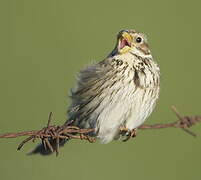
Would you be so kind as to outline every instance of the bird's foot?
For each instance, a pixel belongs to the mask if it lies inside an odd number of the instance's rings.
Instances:
[[[131,138],[137,137],[136,136],[137,132],[137,128],[131,130],[125,127],[121,127],[123,128],[120,128],[120,134],[124,136],[126,136],[126,138],[121,141],[125,142],[127,141]]]

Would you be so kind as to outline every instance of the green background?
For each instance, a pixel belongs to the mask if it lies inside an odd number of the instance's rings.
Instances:
[[[66,120],[66,110],[69,104],[68,92],[74,85],[77,72],[89,63],[103,59],[114,47],[117,32],[122,29],[136,29],[147,34],[153,55],[160,65],[162,74],[161,94],[156,110],[146,123],[167,123],[177,119],[170,109],[170,105],[175,105],[182,114],[192,115],[201,114],[200,107],[201,103],[200,98],[201,87],[200,74],[201,58],[200,54],[201,30],[201,1],[197,0],[186,1],[180,0],[153,1],[149,0],[94,1],[40,0],[0,0],[0,133],[13,132],[25,130],[39,129],[45,125],[49,112],[54,111],[54,123],[61,124]],[[137,138],[125,143],[116,141],[106,145],[94,144],[74,140],[61,149],[60,157],[51,156],[43,157],[39,155],[26,157],[26,153],[36,144],[27,144],[22,151],[16,152],[16,145],[24,138],[12,139],[0,139],[0,178],[6,180],[25,179],[33,180],[74,179],[85,180],[120,179],[157,180],[190,180],[201,180],[201,124],[192,128],[199,135],[196,139],[178,129],[170,129],[139,131]]]

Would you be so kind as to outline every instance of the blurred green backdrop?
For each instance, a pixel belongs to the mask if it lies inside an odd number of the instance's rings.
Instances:
[[[112,49],[116,40],[116,34],[119,30],[127,28],[145,32],[148,36],[153,55],[160,65],[162,73],[162,84],[160,100],[155,111],[146,123],[166,123],[177,119],[169,107],[174,104],[182,113],[190,115],[201,114],[201,108],[200,93],[201,89],[200,80],[200,73],[201,59],[200,55],[201,29],[201,1],[197,0],[186,1],[180,0],[170,0],[166,1],[158,0],[149,1],[141,0],[108,1],[103,0],[99,1],[35,0],[0,0],[0,7],[0,85],[0,133],[11,132],[41,128],[45,124],[50,111],[54,111],[54,120],[57,125],[63,123],[66,117],[66,110],[69,103],[68,92],[74,85],[76,73],[87,64],[103,59]],[[92,144],[85,142],[73,141],[61,149],[61,154],[57,159],[54,155],[46,157],[38,156],[27,157],[26,154],[35,144],[27,144],[20,153],[15,150],[17,143],[23,138],[15,139],[0,139],[0,178],[7,180],[21,179],[38,180],[68,179],[91,180],[113,179],[118,180],[122,179],[155,180],[187,180],[191,179],[196,180],[201,180],[201,125],[192,128],[199,136],[195,139],[180,130],[172,129],[154,130],[139,132],[137,138],[126,143],[118,142],[102,145],[98,143]]]

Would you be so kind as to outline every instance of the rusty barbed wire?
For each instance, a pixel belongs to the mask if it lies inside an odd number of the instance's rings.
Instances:
[[[0,138],[14,138],[22,136],[29,136],[25,139],[18,145],[17,150],[20,150],[26,143],[31,141],[35,142],[36,139],[40,139],[46,151],[48,149],[53,152],[55,150],[57,156],[59,153],[59,144],[61,140],[66,139],[66,140],[71,139],[76,139],[85,140],[92,143],[96,141],[95,137],[90,136],[90,133],[94,132],[94,129],[80,129],[79,127],[73,126],[72,125],[72,121],[70,121],[61,126],[51,125],[52,115],[52,111],[49,115],[47,126],[39,130],[26,131],[22,132],[12,133],[0,134]],[[172,128],[170,127],[179,128],[183,130],[194,137],[196,137],[196,134],[188,129],[197,123],[201,122],[201,115],[199,116],[183,116],[177,111],[176,107],[172,106],[172,109],[178,119],[177,121],[171,123],[161,124],[145,125],[141,125],[141,126],[137,128],[141,130],[153,129]],[[56,140],[56,148],[54,149],[51,144],[49,140]]]

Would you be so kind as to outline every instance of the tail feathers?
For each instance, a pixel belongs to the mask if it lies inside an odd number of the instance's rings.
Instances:
[[[38,154],[45,155],[49,155],[53,153],[47,146],[46,150],[43,144],[40,144],[36,146],[36,148],[29,152],[28,155]],[[56,140],[49,140],[49,141],[52,146],[54,151],[56,150],[56,146],[57,146]],[[67,139],[60,139],[59,147],[65,146],[63,145],[69,140]]]

